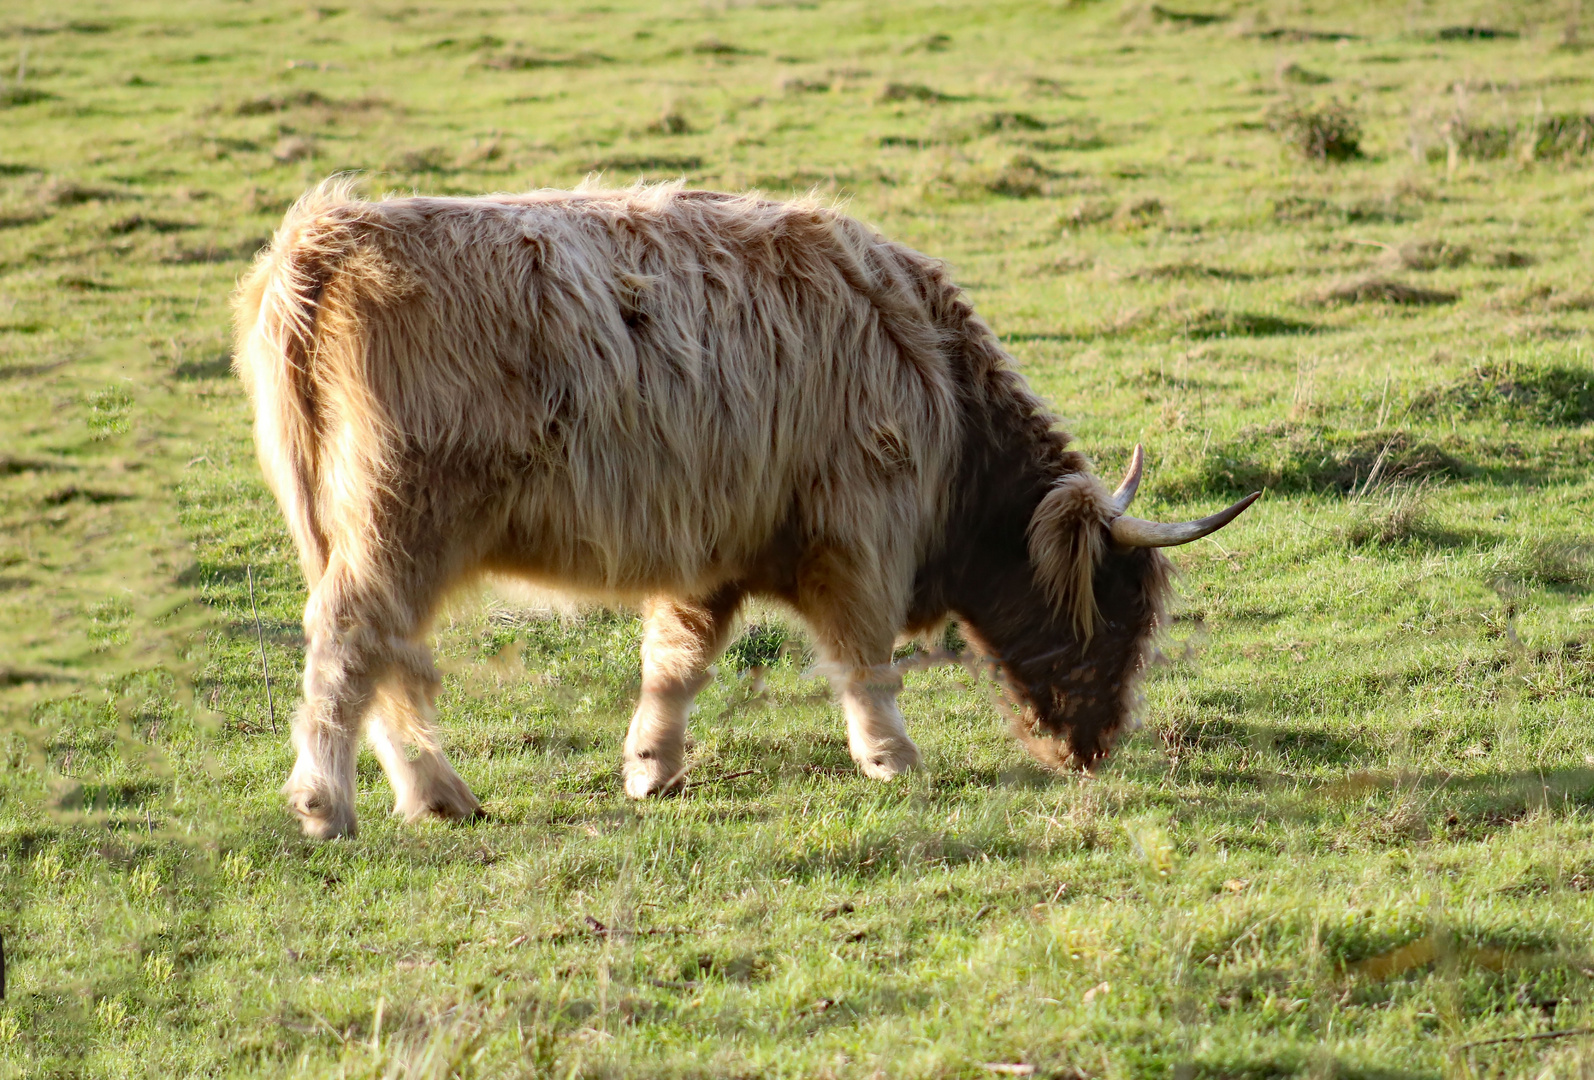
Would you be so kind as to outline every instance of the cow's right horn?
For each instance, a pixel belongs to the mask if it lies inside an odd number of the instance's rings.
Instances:
[[[1109,527],[1111,536],[1116,543],[1129,547],[1165,547],[1186,544],[1204,537],[1224,527],[1260,497],[1262,493],[1258,491],[1243,498],[1223,511],[1198,520],[1174,524],[1155,522],[1122,515],[1111,521]],[[1131,468],[1132,474],[1139,459],[1138,454]]]
[[[1142,474],[1144,456],[1142,446],[1137,444],[1134,450],[1123,480],[1113,496],[1117,512],[1121,515],[1126,511],[1136,495]]]

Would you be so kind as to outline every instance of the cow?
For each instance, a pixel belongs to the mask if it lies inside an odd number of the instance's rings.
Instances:
[[[353,836],[356,753],[363,729],[393,786],[397,815],[471,818],[481,805],[441,751],[433,724],[439,681],[426,636],[444,595],[486,575],[521,579],[577,597],[641,607],[641,693],[623,748],[623,790],[638,799],[673,790],[683,777],[686,718],[747,597],[774,598],[799,614],[837,680],[851,754],[864,774],[885,781],[920,762],[895,700],[902,684],[893,645],[955,619],[972,647],[991,659],[1035,732],[1059,740],[1081,767],[1098,762],[1124,727],[1170,592],[1171,565],[1159,548],[1189,542],[1229,523],[1256,495],[1200,521],[1166,525],[1126,515],[1143,467],[1138,447],[1123,485],[1109,492],[939,262],[816,200],[780,201],[666,185],[465,197],[358,198],[346,181],[327,181],[297,201],[235,296],[235,369],[250,394],[259,464],[286,520],[308,585],[303,699],[291,731],[297,758],[283,793],[311,837]]]

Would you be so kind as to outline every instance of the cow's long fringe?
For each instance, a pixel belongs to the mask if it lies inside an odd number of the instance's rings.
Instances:
[[[1056,611],[1070,618],[1077,636],[1088,642],[1093,635],[1098,612],[1093,587],[1094,573],[1108,542],[1107,526],[1115,512],[1110,493],[1096,477],[1082,473],[1066,475],[1046,494],[1032,517],[1028,531],[1028,545],[1036,579]]]

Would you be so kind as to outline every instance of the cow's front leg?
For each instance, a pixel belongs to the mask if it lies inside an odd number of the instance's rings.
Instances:
[[[642,647],[642,692],[625,742],[623,774],[626,793],[635,799],[661,793],[675,787],[684,775],[686,722],[695,696],[710,679],[708,667],[724,648],[742,595],[739,589],[725,587],[699,603],[658,598],[647,602]]]
[[[411,821],[430,815],[452,821],[481,815],[480,803],[443,754],[432,724],[439,683],[429,653],[417,646],[406,664],[380,690],[367,725],[367,736],[393,788],[395,799],[393,813]]]
[[[920,752],[909,737],[896,698],[902,687],[902,676],[886,660],[879,665],[849,672],[842,687],[841,697],[847,725],[850,754],[864,774],[875,779],[888,780],[907,770],[920,766]]]
[[[887,573],[890,563],[877,551],[860,551],[837,546],[810,551],[799,577],[797,604],[815,632],[818,645],[840,691],[847,727],[850,754],[867,777],[888,780],[920,764],[920,753],[908,735],[896,698],[902,687],[902,675],[891,667],[892,643],[905,618],[906,575]]]

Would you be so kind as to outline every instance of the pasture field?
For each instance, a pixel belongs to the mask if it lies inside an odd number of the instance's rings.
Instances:
[[[0,20],[0,915],[6,965],[0,1068],[5,1077],[281,1076],[414,1077],[1585,1077],[1594,1070],[1594,669],[1594,361],[1594,13],[1573,0],[1386,4],[1296,0],[603,3],[218,0],[6,0]],[[460,596],[438,627],[445,747],[492,815],[472,826],[399,825],[375,761],[362,763],[358,839],[312,844],[282,806],[305,591],[284,529],[253,462],[246,401],[228,369],[228,292],[294,196],[333,170],[360,170],[366,190],[462,193],[681,177],[690,185],[836,196],[888,234],[950,260],[984,315],[1110,479],[1146,444],[1145,515],[1190,518],[1261,486],[1268,496],[1224,533],[1177,552],[1183,599],[1145,688],[1144,723],[1094,777],[1047,773],[1008,734],[986,677],[952,666],[910,675],[902,702],[928,767],[886,786],[854,773],[837,707],[788,617],[758,609],[700,701],[685,794],[638,805],[620,793],[619,747],[639,679],[633,613],[555,613],[509,595]]]

